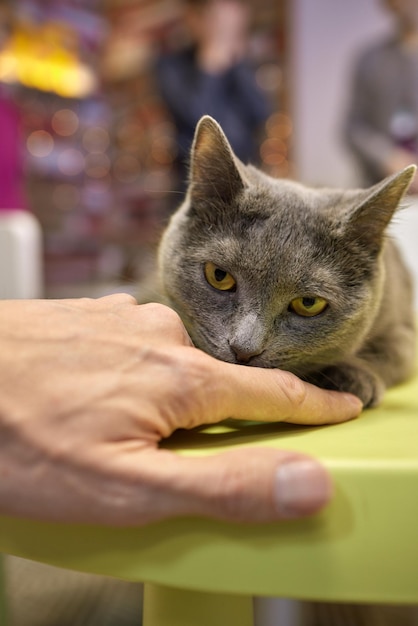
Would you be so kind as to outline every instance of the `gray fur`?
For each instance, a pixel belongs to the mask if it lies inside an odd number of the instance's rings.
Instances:
[[[171,219],[160,246],[160,279],[169,304],[179,313],[195,345],[219,359],[254,366],[286,369],[321,386],[354,392],[367,407],[378,404],[386,387],[402,381],[413,369],[415,338],[411,280],[393,241],[385,237],[385,230],[416,171],[413,165],[368,190],[311,189],[293,181],[273,179],[251,166],[245,166],[235,157],[222,130],[213,119],[204,116],[198,125],[192,150],[190,184],[186,200]],[[329,302],[328,308],[316,317],[300,317],[289,310],[289,303],[296,297],[321,296]],[[229,272],[236,280],[236,291],[220,291],[207,284],[203,266],[209,261]]]

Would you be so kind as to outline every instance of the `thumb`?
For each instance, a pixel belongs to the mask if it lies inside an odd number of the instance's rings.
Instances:
[[[153,494],[144,513],[147,522],[174,516],[195,515],[236,522],[264,522],[303,517],[314,513],[327,504],[333,491],[331,479],[325,468],[312,458],[293,451],[279,451],[268,448],[250,448],[235,450],[201,458],[182,457],[168,450],[157,450],[151,454],[156,465],[152,473]],[[142,514],[140,522],[145,520]]]

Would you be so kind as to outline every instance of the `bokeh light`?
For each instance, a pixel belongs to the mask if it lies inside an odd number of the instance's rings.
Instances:
[[[48,156],[52,151],[54,147],[54,142],[53,138],[50,133],[44,130],[38,130],[31,132],[27,139],[26,144],[28,152],[33,156],[39,158]]]
[[[149,170],[146,175],[144,179],[144,188],[146,192],[155,196],[160,195],[164,196],[167,191],[167,179],[166,174],[162,168],[158,170]]]
[[[271,115],[268,119],[266,123],[266,129],[268,137],[274,137],[284,139],[288,139],[292,134],[293,130],[293,126],[291,118],[286,113],[282,112],[278,112]]]
[[[138,159],[131,155],[127,154],[123,154],[115,160],[113,169],[114,175],[119,182],[126,183],[134,182],[138,177],[141,169],[141,165]]]
[[[83,146],[88,152],[95,153],[100,153],[106,151],[110,144],[110,140],[109,133],[107,129],[101,126],[93,126],[85,130],[82,139]]]
[[[54,113],[51,120],[51,124],[53,129],[58,135],[66,137],[74,134],[77,130],[79,126],[79,119],[76,113],[69,109],[60,109]]]
[[[119,143],[124,150],[136,151],[143,140],[144,136],[144,127],[141,122],[134,120],[127,121],[123,121],[118,127],[116,136]]]
[[[282,110],[271,115],[268,119],[265,126],[266,132],[266,138],[260,146],[260,155],[263,163],[267,168],[270,174],[274,176],[287,177],[291,171],[291,164],[289,161],[289,156],[293,131],[293,126],[292,121],[289,115]]]
[[[170,136],[165,135],[157,138],[153,142],[151,146],[151,154],[154,161],[160,165],[171,165],[173,162],[176,155],[176,148],[174,142]]]
[[[98,179],[106,177],[109,173],[111,165],[109,157],[105,154],[101,153],[90,153],[85,159],[85,169],[87,176]]]
[[[63,183],[58,185],[54,189],[52,199],[55,207],[61,211],[66,212],[76,209],[79,204],[80,200],[80,192],[78,188],[74,185],[67,183]]]
[[[264,90],[268,92],[276,92],[280,89],[282,82],[283,77],[281,68],[275,63],[265,63],[258,68],[255,75],[256,81],[259,87]]]
[[[59,169],[64,175],[71,176],[75,176],[79,174],[84,170],[85,164],[85,159],[83,155],[79,150],[73,148],[69,148],[65,150],[58,156],[57,163]]]
[[[262,144],[260,150],[261,157],[263,162],[268,165],[281,165],[285,161],[287,152],[287,147],[284,141],[280,139],[276,138],[267,138]]]

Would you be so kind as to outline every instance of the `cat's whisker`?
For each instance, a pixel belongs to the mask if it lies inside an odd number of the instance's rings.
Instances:
[[[180,197],[184,197],[184,195],[185,195],[183,191],[178,191],[169,189],[169,190],[165,189],[159,190],[144,187],[144,192],[149,195],[156,195],[161,196],[176,195]]]

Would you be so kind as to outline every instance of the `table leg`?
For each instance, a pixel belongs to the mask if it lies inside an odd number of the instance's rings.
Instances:
[[[254,600],[254,620],[255,626],[278,626],[282,625],[291,626],[305,626],[310,623],[309,614],[309,604],[305,602],[298,600],[282,598],[262,597],[256,597]]]
[[[0,553],[0,626],[6,626],[8,623],[7,598],[6,582],[5,578],[4,563],[4,556]]]
[[[144,584],[144,605],[143,626],[254,626],[252,597],[248,596],[208,593],[177,589],[151,584]]]

